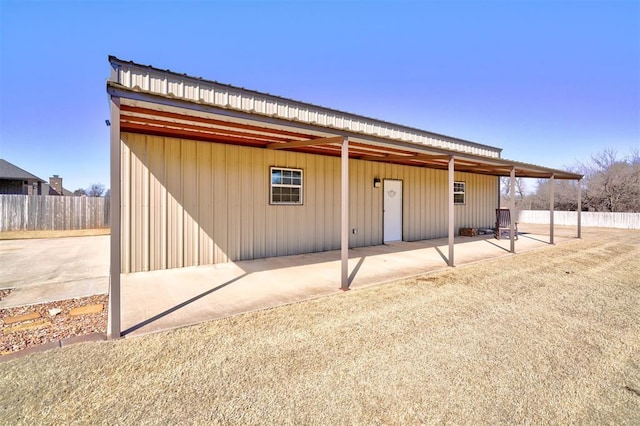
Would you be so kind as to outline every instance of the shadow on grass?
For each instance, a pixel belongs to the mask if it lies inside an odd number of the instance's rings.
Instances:
[[[547,241],[537,238],[535,238],[527,233],[521,233],[522,237],[527,238],[531,240],[538,241],[543,243],[550,244],[550,243],[551,242]]]

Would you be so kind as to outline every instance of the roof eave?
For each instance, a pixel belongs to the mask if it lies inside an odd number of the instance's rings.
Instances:
[[[109,61],[112,65],[116,64],[131,65],[161,72],[177,77],[206,83],[253,95],[266,97],[287,102],[297,106],[306,107],[310,107],[330,113],[339,114],[349,118],[372,121],[378,123],[407,131],[421,133],[426,136],[444,140],[450,142],[463,144],[493,151],[500,155],[503,150],[502,148],[476,142],[418,128],[360,115],[353,113],[336,109],[329,108],[311,103],[297,100],[241,87],[199,77],[195,77],[184,73],[180,73],[165,69],[157,68],[150,65],[145,65],[130,61],[123,60],[109,54]],[[113,73],[110,80],[116,84],[115,77]]]
[[[107,82],[107,90],[109,95],[140,102],[161,105],[172,108],[184,109],[230,119],[257,121],[266,126],[273,126],[294,130],[312,132],[321,136],[339,135],[348,137],[355,141],[371,144],[373,146],[384,146],[405,149],[420,153],[449,155],[462,162],[467,161],[480,163],[486,167],[492,168],[491,172],[482,172],[496,176],[509,176],[511,169],[516,168],[516,177],[543,178],[550,178],[576,180],[582,179],[582,175],[574,173],[501,158],[483,156],[420,144],[406,141],[368,135],[355,132],[279,118],[227,108],[182,99],[128,88],[117,83]]]

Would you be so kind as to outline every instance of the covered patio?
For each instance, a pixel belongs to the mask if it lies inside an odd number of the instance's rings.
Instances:
[[[111,244],[109,337],[118,337],[169,321],[165,328],[212,318],[272,305],[257,297],[258,289],[268,288],[265,298],[284,303],[347,289],[455,266],[486,258],[528,249],[527,244],[555,244],[553,213],[547,238],[516,239],[512,223],[509,240],[495,241],[492,236],[458,240],[459,228],[470,226],[456,221],[456,174],[479,180],[473,206],[467,203],[466,216],[483,215],[475,226],[490,227],[492,211],[499,206],[498,177],[509,176],[512,196],[509,208],[513,213],[516,177],[580,180],[582,175],[501,158],[501,149],[473,142],[171,72],[110,57],[112,75],[107,84],[111,109]],[[229,218],[240,216],[250,222],[255,208],[262,209],[274,204],[262,198],[271,184],[263,181],[265,174],[251,175],[252,171],[277,165],[301,172],[303,168],[273,158],[295,158],[317,161],[316,194],[331,194],[304,214],[290,216],[294,223],[319,211],[316,240],[304,240],[313,254],[278,257],[267,257],[293,251],[279,250],[270,223],[261,212],[261,236],[242,236],[243,223],[208,225],[210,210],[220,205],[245,206],[242,215],[237,208],[223,212],[220,217]],[[416,199],[430,185],[430,200],[400,202],[400,232],[394,240],[379,236],[387,222],[380,192],[371,197],[372,188],[379,188],[381,180],[401,182],[416,175],[413,188]],[[434,238],[424,242],[428,232],[408,234],[413,228],[404,225],[403,210],[411,205],[416,229],[437,215]],[[253,185],[259,190],[244,198],[210,198],[210,182],[227,182],[221,193],[234,195]],[[224,159],[214,168],[208,145],[245,150]],[[144,288],[148,279],[155,281],[148,293],[159,295],[156,305],[133,293]],[[301,265],[277,266],[295,260],[320,268],[312,273],[294,269]],[[274,246],[271,251],[243,255],[242,250],[253,253],[252,241]],[[310,220],[291,234],[302,235],[317,224]],[[209,295],[220,296],[233,292],[220,306]],[[155,306],[152,311],[134,315],[138,306]],[[231,248],[220,246],[214,235],[221,234]],[[183,321],[169,322],[177,313],[188,312]],[[326,235],[337,237],[326,246],[318,243]],[[300,285],[301,275],[315,277],[308,284]],[[178,284],[162,286],[163,276]],[[376,233],[369,241],[349,242]],[[214,278],[196,271],[215,271]],[[439,173],[427,179],[425,170]],[[281,230],[292,224],[281,221]],[[551,191],[550,211],[555,205]],[[291,270],[293,280],[284,279]],[[369,208],[360,203],[369,199]],[[158,206],[166,210],[156,215]],[[373,211],[375,221],[366,215]],[[579,215],[577,237],[581,231]],[[195,302],[210,301],[206,306]],[[196,166],[205,172],[195,173]],[[248,243],[241,248],[236,242]]]
[[[148,272],[122,275],[122,336],[131,336],[166,330],[262,309],[267,309],[291,303],[342,293],[341,279],[335,272],[341,265],[339,250],[315,253]],[[447,269],[448,238],[437,239],[411,242],[398,242],[382,245],[349,249],[348,272],[348,288],[357,289]],[[459,267],[512,255],[509,239],[497,240],[492,234],[473,237],[455,237],[456,260]],[[520,228],[519,239],[515,242],[518,252],[550,248],[550,237],[547,226],[523,224]],[[558,227],[554,243],[563,243],[576,238],[575,227]]]

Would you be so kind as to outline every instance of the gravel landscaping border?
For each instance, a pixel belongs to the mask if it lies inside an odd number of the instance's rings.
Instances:
[[[108,296],[103,294],[93,296],[32,305],[0,309],[0,360],[9,354],[44,345],[55,347],[62,345],[64,341],[86,335],[106,335]]]

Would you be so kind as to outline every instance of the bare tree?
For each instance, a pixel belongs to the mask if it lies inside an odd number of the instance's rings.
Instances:
[[[515,178],[515,191],[516,199],[520,198],[521,199],[525,197],[526,186],[523,178]],[[501,177],[500,179],[501,189],[502,195],[506,198],[510,198],[510,177]]]
[[[630,155],[622,160],[618,159],[616,152],[612,150],[606,150],[592,157],[592,163],[589,167],[585,167],[585,178],[587,185],[585,200],[590,209],[597,211],[624,212],[640,211],[640,155],[637,149],[632,151]]]
[[[634,149],[625,159],[619,159],[615,150],[607,149],[597,154],[593,155],[589,163],[578,163],[575,167],[567,168],[584,175],[583,184],[583,210],[618,212],[640,212],[640,150]],[[577,210],[577,181],[556,181],[554,189],[554,208],[561,210]],[[532,209],[549,209],[550,181],[542,178],[538,183],[535,194],[530,197]]]
[[[86,190],[82,188],[78,188],[80,189],[77,189],[72,193],[76,196],[86,196]]]
[[[629,163],[632,165],[636,165],[640,164],[640,148],[635,148],[631,150],[631,152],[627,158]]]
[[[526,194],[526,186],[525,182],[523,178],[516,178],[514,184],[515,182],[515,200],[516,208],[530,208],[528,200]],[[500,183],[501,205],[509,205],[511,196],[511,190],[510,177],[500,177]]]
[[[554,209],[560,210],[571,211],[577,210],[578,198],[577,196],[578,192],[577,182],[570,180],[554,180]],[[535,210],[548,210],[550,206],[551,179],[539,179],[537,182],[537,188],[536,192],[531,198],[531,208]]]
[[[92,197],[100,197],[104,194],[105,190],[105,186],[103,184],[97,183],[92,183],[86,190],[86,195]]]

